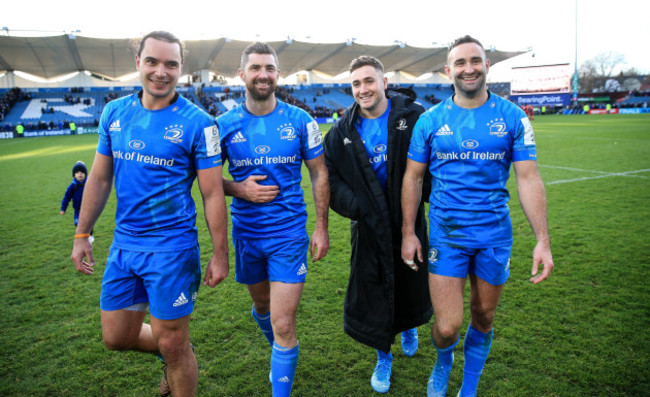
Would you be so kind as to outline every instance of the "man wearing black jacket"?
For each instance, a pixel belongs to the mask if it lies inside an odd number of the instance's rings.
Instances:
[[[331,194],[330,207],[339,214],[351,219],[351,273],[344,306],[344,331],[358,341],[378,350],[378,360],[370,383],[375,391],[385,393],[389,390],[392,365],[391,347],[397,333],[402,333],[402,349],[405,355],[413,356],[417,350],[418,344],[416,327],[428,322],[433,313],[428,290],[427,267],[415,263],[405,264],[401,259],[401,186],[412,129],[424,108],[414,102],[416,95],[412,90],[386,90],[387,82],[381,62],[374,57],[362,56],[352,61],[350,67],[352,91],[355,101],[326,135],[324,141],[325,159],[329,174]],[[422,245],[427,244],[424,209],[422,201],[419,207],[416,230]]]

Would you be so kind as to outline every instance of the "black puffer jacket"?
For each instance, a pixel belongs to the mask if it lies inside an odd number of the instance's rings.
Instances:
[[[339,214],[351,219],[351,273],[344,306],[344,331],[358,341],[377,349],[388,351],[395,339],[395,335],[403,331],[428,322],[432,315],[432,309],[428,287],[428,273],[426,264],[419,264],[419,271],[415,272],[401,261],[401,190],[402,178],[406,167],[407,153],[413,128],[424,108],[414,102],[416,95],[410,90],[389,90],[385,91],[392,104],[388,120],[387,183],[384,191],[372,168],[360,136],[354,125],[358,110],[358,104],[351,105],[324,138],[325,158],[329,173],[331,192],[330,207]],[[427,229],[422,201],[417,212],[416,233],[423,246],[423,253],[427,253]],[[423,197],[428,198],[431,177],[426,179]]]

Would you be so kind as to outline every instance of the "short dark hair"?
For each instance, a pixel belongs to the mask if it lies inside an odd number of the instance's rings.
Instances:
[[[184,44],[177,37],[170,33],[165,31],[154,31],[149,33],[140,39],[135,41],[133,45],[134,51],[136,56],[140,57],[146,40],[150,38],[161,41],[169,43],[175,43],[179,45],[181,58],[181,63],[184,63],[184,58],[186,54],[186,50]]]
[[[349,71],[351,73],[360,68],[364,66],[371,66],[375,68],[375,69],[383,74],[384,72],[384,67],[382,63],[376,58],[372,56],[362,55],[352,60],[350,64]]]
[[[474,43],[478,45],[485,51],[484,47],[483,46],[480,41],[474,38],[469,35],[465,35],[465,36],[458,38],[452,42],[449,46],[448,51],[447,58],[449,57],[449,53],[456,47],[462,44],[470,43]]]
[[[269,44],[261,42],[254,42],[247,46],[244,50],[241,57],[240,64],[240,68],[243,72],[249,59],[250,54],[269,54],[273,56],[276,64],[276,68],[279,69],[279,63],[277,55],[273,48]]]

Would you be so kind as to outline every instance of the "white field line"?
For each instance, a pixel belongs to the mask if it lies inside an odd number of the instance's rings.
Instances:
[[[560,169],[582,172],[601,174],[593,176],[561,180],[558,180],[545,183],[548,185],[576,182],[588,180],[619,176],[641,178],[646,179],[650,178],[648,176],[638,175],[633,174],[641,173],[650,172],[650,169],[635,170],[633,171],[615,173],[602,171],[580,169],[576,168],[556,166],[544,165],[538,165],[542,167]]]

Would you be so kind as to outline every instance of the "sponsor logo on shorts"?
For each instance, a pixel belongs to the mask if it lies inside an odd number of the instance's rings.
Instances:
[[[174,303],[173,302],[173,307],[176,307],[189,303],[189,301],[183,292],[181,292],[181,293]]]
[[[437,249],[433,248],[432,248],[429,250],[428,259],[429,262],[434,262],[438,261],[438,258],[439,252]]]
[[[300,276],[307,273],[307,268],[304,263],[302,263],[297,273],[298,276]]]

